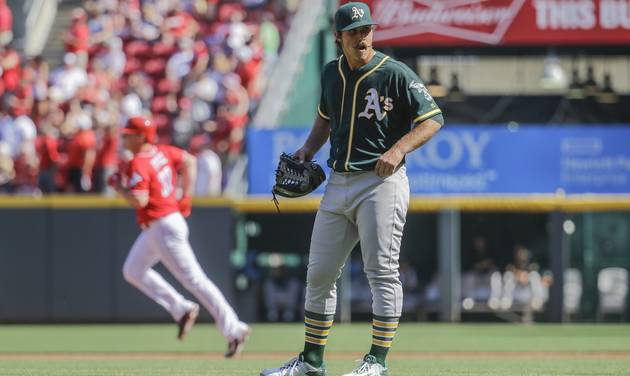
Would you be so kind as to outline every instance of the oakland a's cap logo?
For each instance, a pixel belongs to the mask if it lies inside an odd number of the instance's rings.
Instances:
[[[356,7],[352,7],[352,20],[359,18],[362,19],[364,15],[364,10]]]
[[[376,25],[371,18],[370,9],[367,4],[360,2],[350,2],[340,6],[334,16],[335,28],[336,32],[349,31],[360,27]]]

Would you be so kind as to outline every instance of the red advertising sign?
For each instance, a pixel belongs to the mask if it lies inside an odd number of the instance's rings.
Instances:
[[[529,46],[544,45],[630,45],[630,0],[365,0],[370,6],[374,20],[379,23],[374,39],[375,45],[401,46],[446,46],[491,45]]]

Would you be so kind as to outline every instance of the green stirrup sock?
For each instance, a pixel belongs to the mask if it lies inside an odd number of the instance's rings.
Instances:
[[[303,353],[305,361],[315,367],[322,367],[323,361],[324,351],[328,336],[333,323],[334,315],[324,315],[306,311],[305,314],[305,344]]]
[[[385,360],[394,337],[398,326],[399,317],[385,317],[373,315],[372,336],[372,345],[369,354],[374,356],[380,365],[386,366]]]

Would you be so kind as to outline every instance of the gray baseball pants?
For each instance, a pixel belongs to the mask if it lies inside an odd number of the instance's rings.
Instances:
[[[332,172],[315,220],[310,246],[305,307],[307,311],[327,315],[336,313],[336,282],[350,253],[358,241],[360,242],[364,268],[373,296],[373,314],[388,317],[397,317],[401,315],[403,294],[398,270],[401,241],[409,202],[409,185],[404,165],[392,175],[386,178],[378,177],[373,171],[346,173]]]

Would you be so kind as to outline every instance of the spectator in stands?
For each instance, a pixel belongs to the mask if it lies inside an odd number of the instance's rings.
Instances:
[[[6,92],[12,92],[16,89],[20,79],[21,71],[21,59],[17,51],[13,47],[11,43],[6,46],[0,46],[0,67],[1,72],[0,95]]]
[[[100,65],[104,71],[109,72],[112,81],[120,79],[123,75],[126,63],[126,57],[122,47],[123,43],[121,39],[116,37],[113,37],[106,40],[103,44],[103,49],[96,54],[93,60],[93,65]]]
[[[66,53],[64,56],[64,65],[53,72],[51,80],[54,87],[59,88],[61,92],[63,101],[68,101],[74,98],[79,90],[88,84],[88,77],[86,69],[79,64],[77,55],[73,53]]]
[[[34,74],[33,70],[27,67],[22,70],[18,85],[13,93],[9,98],[11,105],[19,109],[19,113],[25,115],[31,115],[33,110],[34,102]]]
[[[289,273],[284,266],[279,266],[269,268],[269,273],[263,284],[265,308],[268,321],[275,322],[279,321],[290,322],[295,320],[302,287],[301,282],[294,276]]]
[[[418,275],[414,266],[406,259],[401,259],[399,267],[400,279],[403,289],[404,300],[403,303],[403,312],[414,312],[418,307],[420,303],[420,295],[418,290],[419,286],[419,282]]]
[[[287,15],[295,12],[294,2],[198,0],[182,1],[86,0],[85,9],[77,8],[71,12],[71,24],[63,36],[65,52],[62,66],[49,74],[48,64],[40,57],[32,58],[23,67],[18,52],[9,44],[3,43],[4,31],[11,30],[11,14],[5,0],[0,0],[0,95],[8,99],[12,109],[0,113],[0,132],[5,134],[11,156],[20,173],[17,180],[11,176],[12,183],[29,186],[23,191],[33,191],[33,173],[38,172],[36,183],[43,192],[66,191],[85,191],[88,184],[90,156],[94,152],[94,191],[101,191],[100,181],[112,163],[113,138],[107,136],[126,118],[153,110],[160,142],[186,145],[192,137],[209,133],[200,152],[204,155],[199,166],[208,170],[210,184],[202,190],[206,194],[218,194],[222,175],[241,156],[245,125],[262,92],[266,67],[272,66],[288,21]],[[16,149],[14,121],[21,115],[27,116],[16,123],[36,123],[39,133],[35,145]],[[95,128],[76,130],[79,124],[87,125],[87,121],[76,122],[78,106],[84,108],[93,107],[88,117],[93,117]],[[99,116],[113,112],[121,118],[114,124],[101,125]],[[217,156],[223,165],[217,169]]]
[[[209,135],[204,133],[196,136],[191,139],[189,149],[197,159],[197,180],[195,192],[195,196],[219,196],[222,192],[222,167],[220,158],[212,149]]]
[[[96,46],[102,43],[107,43],[108,40],[115,38],[114,29],[114,18],[109,8],[112,5],[105,3],[107,2],[91,0],[92,1],[86,1],[85,8],[88,15],[88,20],[87,24],[89,36],[89,46]]]
[[[36,140],[36,150],[39,162],[39,171],[38,184],[39,188],[42,193],[52,193],[57,191],[55,177],[59,166],[60,158],[58,147],[58,130],[54,128],[48,119],[39,127],[40,133]]]
[[[471,299],[471,302],[488,301],[491,297],[500,294],[500,278],[498,283],[492,283],[492,276],[497,270],[493,255],[488,249],[487,240],[484,236],[479,235],[474,237],[472,247],[466,250],[463,255],[462,260],[462,299]]]
[[[13,39],[12,26],[13,28],[13,17],[12,12],[8,5],[6,4],[6,0],[0,0],[0,46],[7,46]]]
[[[13,180],[15,176],[14,164],[13,159],[10,153],[10,148],[8,144],[4,141],[0,141],[0,193],[8,193],[12,192],[12,186]]]
[[[10,106],[9,115],[5,117],[0,125],[0,139],[7,143],[9,155],[13,158],[13,163],[14,175],[12,183],[12,192],[17,193],[34,194],[38,193],[37,185],[38,159],[35,152],[35,148],[36,128],[32,120],[26,115],[27,109],[22,106],[22,102],[14,97],[9,97]]]
[[[67,178],[72,192],[79,193],[85,193],[90,191],[92,187],[92,172],[94,167],[96,156],[96,141],[94,132],[92,129],[93,123],[91,117],[84,110],[79,110],[74,113],[69,114],[66,122],[75,127],[74,133],[68,145]]]
[[[69,30],[64,34],[63,38],[65,45],[66,52],[76,54],[78,65],[82,67],[86,67],[88,58],[90,35],[90,33],[87,21],[87,13],[81,8],[77,8],[72,11],[72,21]]]
[[[194,57],[191,70],[187,77],[187,81],[190,83],[196,82],[204,73],[208,68],[210,60],[209,50],[207,46],[203,40],[198,36],[194,41],[193,51]]]
[[[270,12],[266,11],[262,13],[262,21],[259,30],[259,39],[262,44],[266,60],[272,65],[277,57],[280,48],[281,38],[278,28],[274,22],[274,15]]]
[[[49,68],[48,64],[41,56],[37,56],[30,59],[27,64],[27,69],[31,70],[32,78],[33,95],[35,110],[36,113],[44,113],[47,111],[39,108],[40,106],[47,106],[48,92]],[[47,102],[42,105],[41,102]]]
[[[118,148],[119,144],[118,125],[118,118],[111,112],[104,108],[100,108],[95,111],[95,126],[96,140],[96,156],[93,176],[94,192],[101,193],[106,193],[113,196],[116,192],[109,186],[106,183],[109,177],[118,170]]]
[[[195,43],[192,39],[185,38],[179,40],[178,44],[179,50],[170,57],[166,66],[166,77],[172,82],[181,82],[191,72],[195,55],[194,47]]]
[[[514,248],[514,259],[513,263],[508,265],[503,277],[503,289],[501,301],[501,308],[506,309],[510,309],[514,303],[529,306],[535,310],[540,310],[544,302],[544,288],[541,276],[538,270],[538,265],[531,261],[531,252],[524,246],[518,243]]]
[[[9,113],[0,120],[0,140],[7,143],[11,157],[16,158],[21,151],[24,145],[34,140],[36,136],[36,128],[32,120],[26,114],[25,109],[21,107],[17,101],[10,99],[9,102]]]
[[[169,33],[178,39],[191,39],[199,30],[199,25],[191,14],[183,10],[183,4],[180,2],[171,2],[170,7],[166,13],[162,25],[161,33]]]
[[[20,147],[18,153],[14,158],[15,179],[14,180],[15,188],[14,193],[36,196],[42,195],[38,185],[39,165],[39,161],[36,150],[34,134],[33,136],[25,140]]]
[[[128,117],[141,113],[143,108],[148,108],[151,104],[154,92],[153,87],[151,86],[147,75],[141,72],[137,72],[129,75],[127,86],[127,93],[123,99],[122,109],[125,115]]]

